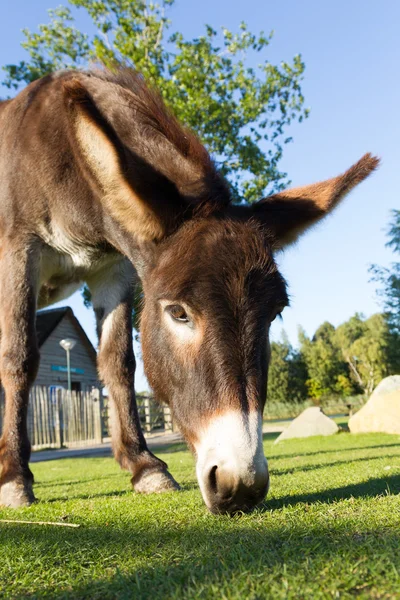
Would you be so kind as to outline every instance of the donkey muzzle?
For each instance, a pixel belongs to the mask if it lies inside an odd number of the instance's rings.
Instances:
[[[222,467],[213,466],[205,477],[203,496],[210,511],[216,514],[234,514],[241,511],[248,512],[260,503],[265,497],[268,491],[269,485],[269,475],[267,467],[261,472],[256,472],[250,480],[244,481],[235,473]]]
[[[204,501],[211,512],[219,514],[226,513],[232,514],[241,511],[249,511],[263,500],[269,488],[269,475],[267,462],[263,452],[262,441],[262,421],[261,416],[257,411],[246,415],[239,412],[230,412],[219,416],[210,421],[208,427],[204,428],[196,448],[197,458],[197,476]]]

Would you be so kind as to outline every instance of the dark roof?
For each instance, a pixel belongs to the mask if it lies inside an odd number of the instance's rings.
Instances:
[[[75,316],[72,309],[67,306],[67,307],[39,310],[36,316],[36,328],[39,348],[41,347],[64,317],[68,315],[73,321],[81,337],[86,344],[95,361],[97,352],[96,351],[81,325]]]
[[[63,308],[58,308],[42,310],[37,312],[36,321],[36,329],[39,347],[43,345],[46,340],[51,334],[63,318],[68,312],[73,310],[69,307],[61,307]]]

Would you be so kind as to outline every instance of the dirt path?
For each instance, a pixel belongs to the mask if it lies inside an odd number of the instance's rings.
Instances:
[[[56,449],[37,451],[32,453],[30,462],[38,462],[61,459],[63,458],[84,457],[111,456],[112,452],[110,443],[105,443],[101,444],[95,445],[89,447]],[[151,448],[161,447],[183,441],[181,434],[177,433],[173,433],[171,434],[165,434],[155,435],[147,438],[147,443],[150,449]]]

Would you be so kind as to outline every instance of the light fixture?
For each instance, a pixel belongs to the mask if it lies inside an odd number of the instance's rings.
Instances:
[[[60,339],[59,345],[66,351],[67,359],[67,369],[68,389],[69,397],[71,397],[71,379],[70,356],[70,351],[74,348],[76,344],[76,340],[75,340],[71,338],[66,338],[61,340]]]

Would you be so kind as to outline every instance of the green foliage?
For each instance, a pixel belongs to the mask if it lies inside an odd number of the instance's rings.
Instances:
[[[353,412],[357,411],[367,402],[367,397],[362,395],[335,395],[331,396],[325,396],[318,404],[323,410],[326,415],[331,415],[337,423],[343,426],[347,424],[347,417],[343,416],[338,417],[334,415],[348,415],[350,405]],[[305,410],[316,405],[316,399],[307,398],[297,402],[272,402],[268,400],[265,406],[264,413],[264,419],[270,428],[276,426],[270,421],[284,420],[297,417]]]
[[[385,315],[379,314],[372,315],[369,319],[364,319],[361,315],[357,314],[336,329],[336,340],[344,358],[350,369],[351,376],[356,385],[365,393],[369,395],[380,381],[389,374],[395,373],[399,365],[400,347],[396,357],[396,346]]]
[[[307,394],[305,383],[307,378],[307,374],[304,362],[301,354],[297,351],[293,349],[285,335],[283,335],[281,341],[271,343],[271,358],[268,376],[268,404],[300,402],[306,398]]]
[[[17,65],[8,65],[2,68],[6,71],[6,79],[2,82],[8,88],[18,89],[21,84],[29,83],[55,70],[66,68],[74,68],[85,63],[90,51],[90,47],[87,35],[81,32],[73,26],[74,20],[69,9],[61,6],[57,8],[49,10],[50,24],[39,25],[39,33],[32,33],[27,29],[23,29],[22,32],[26,39],[21,44],[29,56],[29,61],[22,61]]]
[[[306,383],[308,391],[310,397],[318,400],[322,397],[333,394],[350,394],[354,392],[353,386],[350,379],[347,366],[342,357],[335,338],[335,328],[329,323],[325,321],[318,329],[312,339],[308,338],[303,330],[299,330],[299,339],[308,374],[308,378]]]
[[[393,262],[388,269],[377,265],[371,265],[370,270],[373,276],[372,279],[380,284],[380,288],[378,292],[382,299],[384,309],[387,315],[388,322],[392,332],[398,336],[398,343],[400,343],[400,262]],[[391,210],[392,219],[387,232],[387,236],[388,240],[386,246],[390,248],[396,255],[400,255],[400,210]]]
[[[234,197],[238,200],[254,201],[261,198],[266,192],[280,190],[288,184],[286,174],[279,170],[278,165],[285,144],[291,141],[285,131],[293,120],[302,121],[309,112],[303,108],[304,101],[300,86],[305,66],[298,54],[292,61],[274,65],[266,59],[266,52],[273,35],[253,35],[243,22],[237,34],[223,28],[220,36],[211,26],[206,26],[204,35],[189,41],[179,32],[167,33],[172,24],[165,14],[175,0],[164,0],[161,5],[138,0],[69,0],[69,5],[85,10],[97,31],[92,38],[77,28],[70,8],[62,6],[49,11],[50,23],[39,25],[37,34],[24,29],[25,40],[22,44],[28,55],[28,60],[3,67],[6,73],[4,84],[9,88],[17,90],[20,86],[58,69],[84,67],[91,63],[102,63],[112,69],[117,64],[132,65],[160,90],[165,101],[181,121],[196,131],[214,157],[221,170],[231,182]],[[142,294],[140,289],[135,298],[134,322],[137,329]],[[248,66],[249,58],[258,56],[260,63],[256,69]],[[85,305],[90,305],[90,291],[86,287],[83,293]]]
[[[375,314],[366,320],[361,314],[356,314],[337,328],[326,321],[319,327],[312,338],[308,337],[303,330],[299,331],[300,350],[295,351],[284,336],[280,342],[272,342],[271,347],[271,360],[268,387],[268,403],[285,406],[289,402],[302,402],[308,397],[319,404],[325,405],[336,398],[350,397],[360,394],[369,395],[380,381],[386,376],[400,372],[400,351],[399,336],[392,329],[385,314]]]
[[[318,400],[331,395],[348,396],[361,393],[369,395],[381,379],[400,370],[400,346],[398,342],[398,336],[391,330],[386,315],[376,314],[367,319],[357,313],[336,329],[329,323],[325,322],[318,329],[312,339],[308,338],[303,331],[299,332],[300,347],[309,377],[306,382],[309,396]]]
[[[25,40],[22,44],[28,54],[28,60],[4,67],[6,73],[5,86],[17,89],[23,83],[28,83],[56,69],[86,66],[90,62],[101,62],[112,68],[117,63],[132,65],[160,89],[165,100],[182,122],[194,129],[207,146],[230,181],[236,198],[253,201],[263,196],[268,190],[279,190],[287,184],[286,174],[277,169],[284,145],[292,139],[285,133],[292,120],[302,121],[307,114],[300,86],[305,67],[299,54],[291,61],[275,65],[267,60],[266,51],[273,35],[252,34],[243,22],[236,34],[224,28],[219,35],[211,26],[206,26],[204,35],[189,41],[179,32],[166,33],[172,27],[166,13],[175,0],[166,0],[160,5],[138,0],[69,0],[69,4],[86,11],[97,31],[92,38],[75,27],[70,7],[62,7],[49,11],[51,21],[46,25],[40,25],[37,34],[23,29]],[[249,58],[259,57],[259,66],[255,68],[248,66]]]

